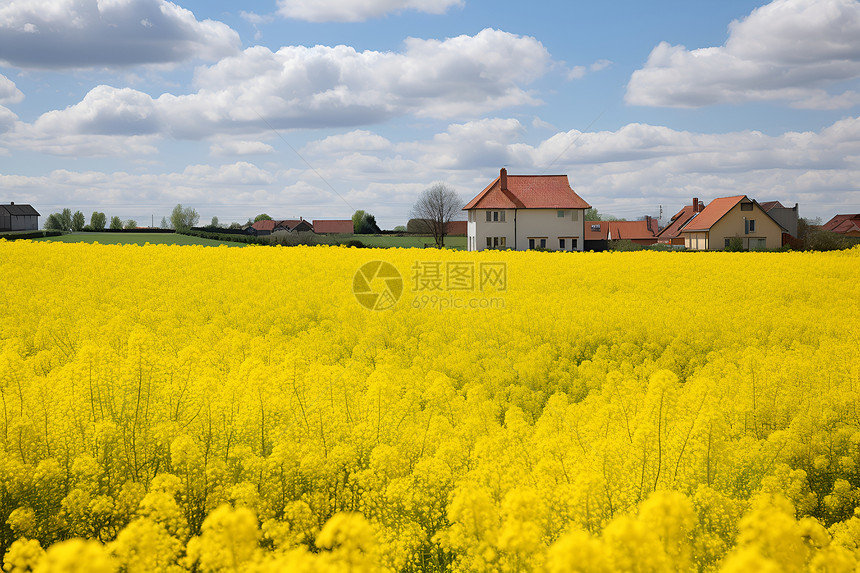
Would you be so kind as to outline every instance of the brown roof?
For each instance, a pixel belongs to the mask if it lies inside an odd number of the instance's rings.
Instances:
[[[660,239],[670,239],[679,237],[681,228],[694,216],[694,209],[693,205],[688,205],[683,208],[671,218],[671,223],[657,234]]]
[[[693,218],[682,228],[682,232],[708,230],[718,221],[724,216],[736,205],[746,198],[745,195],[713,199],[698,215]]]
[[[262,220],[255,222],[252,226],[255,230],[260,231],[271,231],[275,228],[277,221],[271,220]]]
[[[312,224],[313,228],[316,233],[331,233],[350,234],[354,232],[354,225],[352,219],[348,220],[313,220]]]
[[[778,201],[770,201],[766,202],[759,203],[759,206],[766,212],[768,212],[774,208],[786,208]]]
[[[860,231],[860,214],[838,214],[822,226],[822,229],[838,233],[846,234],[852,231]]]
[[[648,220],[626,221],[585,221],[585,240],[603,240],[610,239],[614,240],[623,239],[633,240],[652,239],[656,238],[657,224],[657,220],[651,219],[651,229],[648,230]]]
[[[463,208],[464,210],[477,209],[521,209],[525,208],[540,209],[586,209],[591,206],[575,193],[570,186],[567,175],[507,175],[506,170],[502,169],[499,177],[497,178]],[[506,185],[501,184],[506,179]]]

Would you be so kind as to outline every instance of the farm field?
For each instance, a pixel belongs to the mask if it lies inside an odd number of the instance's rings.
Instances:
[[[70,233],[54,237],[32,239],[39,242],[85,243],[114,244],[134,244],[142,246],[148,243],[152,245],[188,245],[217,246],[224,245],[233,247],[246,245],[239,243],[215,240],[173,233],[139,233],[82,232],[78,233]]]
[[[860,335],[860,249],[828,253],[563,253],[314,247],[226,249],[18,241],[0,243],[0,445],[0,551],[7,571],[111,571],[856,571],[860,558]]]

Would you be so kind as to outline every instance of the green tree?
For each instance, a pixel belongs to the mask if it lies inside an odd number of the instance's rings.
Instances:
[[[80,232],[84,228],[86,224],[86,220],[84,214],[78,210],[73,214],[71,224],[71,229],[76,232]]]
[[[45,222],[44,227],[47,230],[55,230],[60,231],[64,230],[63,227],[63,223],[60,215],[56,213],[51,213],[48,217]]]
[[[209,227],[216,228],[220,227],[219,226],[219,219],[217,216],[213,216],[209,225]]]
[[[169,223],[166,217],[163,216],[160,223],[160,228],[164,229],[168,229],[169,227]]]
[[[376,223],[375,218],[373,215],[363,210],[358,210],[353,214],[352,218],[355,234],[371,234],[380,232],[380,230]]]
[[[255,223],[262,220],[272,220],[272,217],[265,213],[261,213],[263,214],[260,214],[255,217],[253,222]]]
[[[123,225],[123,223],[121,219],[117,216],[112,216],[110,222],[110,229],[114,230],[121,229],[122,229]]]
[[[128,230],[137,228],[137,222],[133,219],[128,219],[124,224],[124,229]]]
[[[173,210],[170,219],[171,226],[178,232],[186,232],[196,225],[199,221],[199,214],[193,208],[189,207],[183,208],[182,204],[177,204]]]
[[[72,216],[73,218],[72,211],[68,208],[64,208],[60,216],[60,220],[63,226],[63,231],[72,231]]]
[[[586,209],[585,213],[584,220],[589,221],[623,221],[627,219],[616,217],[612,215],[599,213],[596,207],[591,207],[588,209]]]
[[[107,223],[107,219],[105,213],[96,211],[91,214],[90,225],[93,231],[104,231]]]

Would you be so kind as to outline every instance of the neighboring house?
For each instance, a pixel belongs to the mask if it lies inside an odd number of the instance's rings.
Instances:
[[[852,237],[860,237],[860,214],[838,214],[822,226],[822,229]]]
[[[658,225],[656,219],[647,216],[645,220],[629,221],[585,221],[585,250],[604,251],[612,240],[628,240],[644,246],[651,245],[657,242]]]
[[[299,220],[261,220],[254,223],[251,227],[252,231],[249,228],[249,233],[254,234],[259,236],[271,234],[275,232],[287,232],[310,231],[314,230],[310,222],[300,218]]]
[[[760,203],[761,208],[786,230],[786,233],[792,238],[798,238],[798,227],[799,219],[798,204],[796,203],[794,207],[785,207],[778,201],[769,201]],[[783,245],[791,240],[787,237],[783,237]]]
[[[584,250],[584,212],[591,206],[572,190],[567,175],[508,175],[506,169],[502,168],[498,177],[464,207],[468,214],[467,231],[467,247],[470,252],[493,248],[521,250],[540,248],[555,250],[580,251]]]
[[[9,204],[0,204],[0,232],[5,231],[16,231],[39,230],[38,218],[40,215],[30,204],[22,204],[16,205],[13,201]]]
[[[349,220],[312,220],[313,231],[320,234],[353,234],[354,230],[354,226],[353,222],[350,218]]]
[[[694,197],[692,204],[684,207],[672,217],[669,224],[657,234],[657,242],[661,244],[676,245],[684,246],[684,238],[680,233],[681,228],[695,215],[700,212],[705,208],[705,204]]]
[[[298,220],[284,220],[276,221],[276,224],[272,232],[313,232],[314,228],[310,222],[301,218]]]
[[[692,250],[721,250],[729,246],[731,239],[739,237],[742,241],[742,247],[749,250],[776,249],[782,247],[782,235],[786,230],[765,212],[756,201],[743,195],[715,199],[688,221],[680,231],[685,240],[685,246]]]

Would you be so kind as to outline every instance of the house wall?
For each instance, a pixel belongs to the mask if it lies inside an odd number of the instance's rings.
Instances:
[[[752,211],[742,211],[740,203],[735,206],[706,232],[681,232],[685,239],[685,245],[688,249],[699,250],[724,250],[726,240],[737,236],[742,239],[744,249],[755,248],[756,239],[765,239],[764,249],[779,249],[782,245],[782,228],[754,203]],[[746,232],[745,219],[755,220],[755,231]]]
[[[710,228],[710,244],[708,248],[712,250],[721,250],[725,248],[725,238],[742,237],[744,249],[750,249],[750,239],[756,239],[765,238],[765,249],[779,249],[782,245],[782,230],[758,205],[753,204],[753,211],[741,211],[739,203],[721,219]],[[745,233],[745,218],[756,220],[756,230]]]
[[[11,230],[15,231],[24,230],[38,230],[38,217],[33,215],[23,216],[17,216],[13,215],[11,218]]]
[[[12,230],[11,223],[11,218],[4,210],[0,210],[0,231],[8,231]]]
[[[470,211],[467,234],[467,245],[469,250],[483,250],[487,248],[487,237],[505,237],[505,249],[529,250],[529,238],[546,238],[546,249],[559,250],[559,238],[565,238],[565,250],[571,250],[571,239],[576,239],[576,250],[580,251],[584,250],[584,209],[564,209],[564,217],[558,217],[558,209],[515,209],[504,210],[506,220],[486,222],[486,209],[475,209]]]
[[[783,207],[783,208],[776,207],[767,212],[777,223],[783,226],[792,237],[797,237],[798,233],[798,224],[799,220],[798,207],[796,203],[795,206],[790,208]]]

